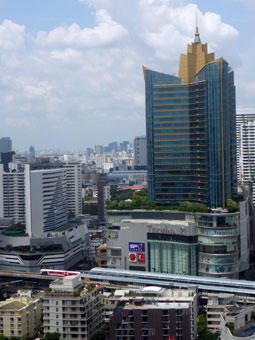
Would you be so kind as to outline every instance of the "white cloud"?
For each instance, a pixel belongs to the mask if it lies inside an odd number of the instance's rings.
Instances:
[[[179,56],[178,52],[189,42],[191,42],[194,38],[196,12],[198,16],[199,29],[201,33],[201,39],[209,42],[209,45],[215,49],[224,50],[226,46],[233,44],[238,36],[238,31],[230,25],[223,23],[220,16],[218,14],[207,12],[203,15],[196,5],[190,4],[180,7],[172,7],[168,5],[166,0],[162,2],[158,0],[151,2],[147,0],[141,0],[141,9],[144,13],[144,30],[143,35],[147,44],[153,48],[157,56],[162,59],[176,60]]]
[[[82,27],[75,23],[69,26],[60,25],[49,31],[42,31],[30,36],[25,34],[25,27],[6,21],[0,27],[0,48],[6,44],[2,49],[4,53],[0,56],[0,135],[12,130],[23,140],[24,135],[35,144],[39,143],[43,146],[65,148],[79,146],[84,148],[97,143],[107,143],[113,139],[120,140],[132,139],[135,135],[143,135],[145,130],[144,97],[144,83],[142,71],[142,65],[167,73],[178,73],[179,53],[186,53],[186,45],[194,39],[195,14],[197,10],[202,42],[208,42],[210,49],[215,48],[217,53],[224,56],[230,63],[238,57],[238,51],[234,48],[239,33],[231,26],[223,22],[219,14],[208,12],[202,13],[196,5],[177,0],[80,0],[86,6],[90,6],[94,25]],[[6,34],[1,33],[5,27]],[[4,36],[10,37],[5,41]]]
[[[74,63],[81,62],[82,60],[82,53],[72,48],[68,48],[66,49],[52,50],[50,53],[51,58],[54,59],[68,63]]]
[[[106,10],[102,9],[96,12],[96,20],[97,24],[94,28],[90,28],[86,27],[82,29],[77,24],[73,24],[68,27],[58,27],[49,32],[39,32],[37,36],[37,42],[42,45],[59,46],[85,47],[90,48],[100,47],[110,45],[115,43],[126,37],[128,33],[126,29],[112,19]]]
[[[0,49],[8,50],[11,49],[15,49],[23,45],[24,41],[25,30],[25,26],[16,24],[9,20],[4,20],[2,24],[1,26],[0,24]]]

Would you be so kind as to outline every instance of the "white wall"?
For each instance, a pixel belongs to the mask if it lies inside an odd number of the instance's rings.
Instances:
[[[4,212],[3,197],[3,164],[0,164],[0,217],[4,217]]]

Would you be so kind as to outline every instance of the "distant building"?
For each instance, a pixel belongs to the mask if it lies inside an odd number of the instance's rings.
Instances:
[[[105,243],[105,230],[101,228],[94,229],[90,228],[89,227],[90,243],[90,253],[92,261],[95,263],[98,261],[98,250],[100,246],[104,243]]]
[[[239,129],[239,144],[238,142],[239,150],[239,168],[240,182],[243,184],[250,184],[252,191],[252,196],[253,206],[255,206],[255,119],[249,120],[251,119],[246,119],[240,124]]]
[[[43,299],[43,324],[44,334],[48,332],[56,332],[61,334],[61,339],[71,340],[75,338],[80,339],[89,340],[100,330],[104,327],[104,321],[103,308],[100,301],[100,297],[98,289],[92,284],[87,287],[83,285],[79,276],[71,277],[62,277],[50,284],[51,291],[46,293],[45,297]]]
[[[0,161],[4,166],[4,171],[8,171],[9,167],[9,164],[12,163],[12,162],[14,158],[15,152],[13,151],[8,151],[10,152],[5,152],[4,154],[3,151],[0,155]]]
[[[128,152],[128,148],[129,142],[128,141],[124,141],[120,143],[119,145],[119,149],[120,153],[122,151]]]
[[[134,165],[138,167],[146,167],[147,165],[147,152],[146,141],[146,137],[136,137],[134,140]]]
[[[12,172],[8,172],[4,173],[4,168],[2,164],[0,164],[0,216],[6,218],[13,218],[14,223],[21,223],[25,224],[26,220],[25,209],[25,177],[23,172],[17,172],[19,171]]]
[[[101,145],[95,145],[95,152],[97,155],[101,155],[103,153],[104,147]]]
[[[105,221],[104,212],[105,208],[104,204],[105,200],[105,195],[107,191],[107,188],[105,192],[105,186],[107,183],[106,179],[104,174],[100,174],[97,184],[98,192],[98,218],[99,222],[103,222]]]
[[[147,183],[147,171],[145,170],[131,170],[133,169],[127,170],[119,170],[115,169],[117,170],[112,171],[107,174],[107,179],[113,182],[134,185],[134,184],[139,185],[143,185]]]
[[[12,151],[12,140],[8,137],[3,137],[1,138],[0,139],[0,155],[1,153],[5,153],[11,151]]]
[[[82,191],[81,174],[81,164],[76,162],[68,162],[64,164],[64,168],[66,169],[67,195],[67,204],[68,214],[73,217],[78,216],[82,214],[82,196],[81,189]]]
[[[99,168],[103,168],[105,163],[107,163],[107,154],[105,153],[101,153],[103,154],[97,154],[96,157],[96,167]]]
[[[93,149],[91,148],[87,148],[86,151],[86,157],[89,158],[92,153],[93,155]]]
[[[32,162],[35,160],[35,150],[34,146],[31,145],[29,149],[29,161]]]
[[[237,173],[238,181],[242,180],[241,179],[240,159],[240,155],[242,147],[241,142],[241,126],[248,123],[248,121],[254,121],[255,119],[255,109],[253,108],[249,108],[245,109],[237,109],[236,112],[236,134],[237,154]]]
[[[26,296],[20,296],[18,297],[13,297],[4,301],[0,302],[0,333],[9,338],[16,338],[21,339],[28,338],[32,338],[34,339],[40,329],[41,325],[41,307],[40,298],[30,298]]]
[[[97,248],[98,267],[107,267],[107,245],[105,244],[101,245]]]

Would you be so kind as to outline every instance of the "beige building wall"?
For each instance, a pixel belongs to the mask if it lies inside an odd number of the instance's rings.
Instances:
[[[16,337],[20,338],[25,337],[35,337],[37,333],[40,328],[41,310],[41,306],[40,299],[35,299],[23,296],[24,297],[13,297],[4,301],[0,305],[0,333],[7,337]]]

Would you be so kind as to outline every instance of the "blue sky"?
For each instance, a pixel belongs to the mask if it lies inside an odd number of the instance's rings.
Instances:
[[[191,2],[182,0],[0,0],[0,136],[11,136],[15,149],[26,150],[31,143],[38,149],[57,149],[82,150],[96,144],[106,144],[112,141],[132,140],[135,136],[145,134],[144,85],[142,71],[142,65],[167,73],[178,73],[179,53],[186,53],[186,44],[193,40],[196,11],[202,41],[207,42],[210,50],[215,52],[217,57],[223,56],[235,70],[237,93],[237,107],[242,109],[255,107],[255,87],[254,72],[255,41],[254,28],[255,0],[199,0]]]

